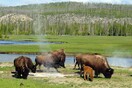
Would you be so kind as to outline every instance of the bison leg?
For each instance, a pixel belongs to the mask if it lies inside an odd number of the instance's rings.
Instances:
[[[61,66],[64,68],[66,68],[64,64],[64,62]]]
[[[95,71],[95,78],[98,78],[98,73],[99,75],[98,71]]]
[[[27,69],[26,68],[24,72],[23,70],[22,77],[23,79],[27,79],[28,73],[29,75],[29,70]]]
[[[41,70],[41,64],[40,64],[36,62],[35,67],[36,65],[36,69],[38,65],[39,65],[38,69]]]
[[[21,73],[22,72],[18,71],[17,78],[21,78]]]
[[[55,65],[53,66],[57,72],[61,72],[58,70],[59,65]]]
[[[53,64],[52,67],[54,67],[57,72],[59,72],[58,69],[60,65],[58,64]]]
[[[77,62],[76,61],[74,68],[72,69],[76,69],[76,65],[78,65],[78,69],[80,69],[80,64]]]
[[[80,69],[81,68],[79,62],[78,65],[78,69]]]
[[[77,62],[76,62],[73,69],[76,69]]]
[[[16,76],[17,78],[21,78],[21,74],[22,74],[21,68],[16,67],[15,70],[16,68]]]
[[[41,70],[41,64],[39,64],[39,70]]]
[[[36,62],[35,66],[37,67],[38,65]]]
[[[89,75],[89,80],[92,81],[93,81],[94,75],[93,77],[93,73],[92,71]]]
[[[49,72],[50,71],[50,67],[47,67],[47,71]]]
[[[55,68],[57,72],[61,72],[56,68]]]
[[[83,77],[83,75],[82,75],[84,71],[83,72],[83,68],[81,64],[80,73],[80,77]]]
[[[22,76],[23,79],[27,79],[28,74],[23,73]]]
[[[88,73],[84,72],[84,80],[88,79],[87,78],[87,74]]]
[[[15,75],[17,78],[18,74],[18,70],[16,66],[15,68]]]
[[[80,70],[80,77],[83,77],[85,75],[83,73],[85,72],[82,70]]]

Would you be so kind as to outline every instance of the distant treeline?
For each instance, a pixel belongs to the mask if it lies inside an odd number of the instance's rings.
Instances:
[[[93,3],[87,3],[67,2],[62,2],[60,3],[54,3],[34,5],[28,5],[12,7],[0,7],[0,15],[1,17],[7,14],[14,13],[19,14],[23,14],[28,16],[32,18],[33,20],[34,21],[26,22],[21,22],[21,21],[13,23],[11,22],[6,22],[6,24],[1,21],[0,24],[0,36],[4,35],[21,34],[29,34],[27,35],[34,34],[43,34],[62,35],[90,35],[109,36],[132,36],[132,5],[125,5],[109,4],[105,4],[99,3],[101,4]]]

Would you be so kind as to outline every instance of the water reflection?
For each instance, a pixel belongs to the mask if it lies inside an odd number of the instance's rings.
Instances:
[[[9,45],[13,44],[22,45],[33,45],[46,44],[61,44],[63,42],[50,42],[46,41],[42,42],[28,41],[16,41],[4,40],[0,40],[0,45],[4,45],[2,44],[6,45],[5,44]]]
[[[132,58],[126,58],[112,57],[108,57],[107,59],[109,64],[112,66],[128,67],[131,67],[132,65]],[[0,54],[0,62],[13,62],[14,59],[22,55],[29,57],[34,61],[35,61],[35,59],[36,55],[32,54]],[[66,58],[66,62],[65,63],[67,64],[74,65],[74,57],[72,56],[67,56]]]

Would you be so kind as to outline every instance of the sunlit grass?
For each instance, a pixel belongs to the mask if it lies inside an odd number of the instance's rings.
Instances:
[[[77,72],[79,72],[79,70],[73,70],[73,66],[69,65],[67,65],[66,68],[59,68],[60,73],[68,75],[69,74],[76,74],[75,76],[70,76],[70,75],[65,77],[59,78],[60,77],[55,78],[50,77],[50,78],[45,77],[43,78],[39,78],[31,77],[29,76],[27,80],[21,79],[19,79],[12,77],[10,71],[14,69],[14,67],[8,67],[0,68],[0,72],[3,71],[3,73],[0,73],[0,86],[3,88],[89,88],[87,87],[94,88],[132,88],[131,82],[132,80],[132,69],[130,68],[113,67],[112,67],[114,70],[114,74],[113,74],[111,79],[107,79],[101,74],[100,73],[99,78],[94,78],[93,82],[87,81],[86,81],[77,74]]]
[[[0,85],[2,88],[65,88],[69,87],[69,85],[63,84],[61,84],[49,83],[44,80],[34,80],[30,79],[26,80],[20,79],[0,79],[1,82]]]

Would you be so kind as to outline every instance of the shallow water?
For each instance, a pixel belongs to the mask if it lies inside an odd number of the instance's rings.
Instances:
[[[114,66],[127,67],[132,67],[132,58],[128,58],[114,57],[111,57],[107,58],[107,59],[110,64],[110,65]]]
[[[132,67],[132,58],[127,58],[113,57],[108,57],[107,59],[109,64],[111,65],[109,66],[114,66],[127,67]],[[36,55],[34,54],[0,54],[0,62],[13,62],[14,59],[18,57],[23,55],[24,56],[30,57],[34,63]],[[72,56],[66,56],[66,60],[65,64],[74,65],[74,57]]]
[[[107,59],[109,64],[111,65],[109,66],[114,66],[127,67],[132,67],[132,58],[127,58],[113,57],[108,57]],[[30,57],[32,60],[32,61],[36,61],[35,60],[36,55],[34,54],[0,54],[0,62],[13,62],[14,59],[18,57],[23,55],[24,56]],[[65,64],[75,65],[74,64],[74,57],[72,56],[68,56],[67,55]]]
[[[24,56],[30,57],[32,60],[33,61],[35,61],[35,57],[38,55],[32,54],[0,54],[0,62],[13,62],[14,59],[18,57],[23,55]],[[74,60],[72,56],[67,56],[66,58],[66,62],[64,63],[69,64],[74,64]]]
[[[49,42],[47,41],[41,42],[27,41],[16,41],[4,40],[0,40],[0,45],[4,45],[2,44],[6,45],[4,44],[9,45],[14,45],[12,44],[21,45],[34,45],[47,44],[61,44],[61,42]]]

